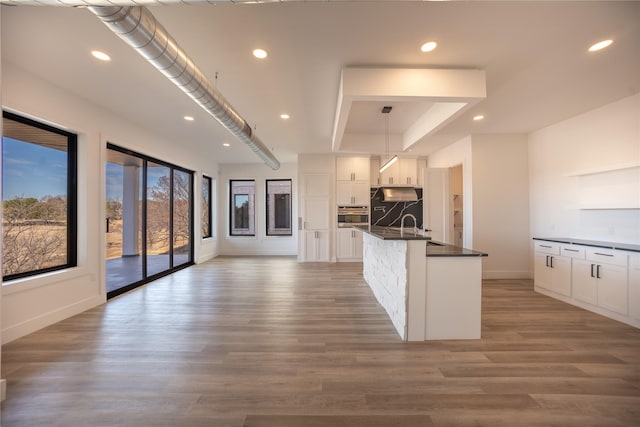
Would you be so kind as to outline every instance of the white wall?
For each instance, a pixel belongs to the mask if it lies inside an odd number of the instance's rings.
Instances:
[[[213,177],[217,176],[217,167],[215,157],[191,155],[194,151],[181,141],[180,145],[144,130],[129,122],[31,74],[8,63],[2,62],[2,104],[5,109],[64,127],[78,134],[78,267],[10,282],[2,285],[2,342],[5,343],[105,302],[105,238],[104,234],[105,182],[104,176],[107,141],[195,171],[198,177],[204,172]],[[217,252],[215,239],[201,246],[201,240],[196,238],[196,252],[199,262]],[[200,191],[196,191],[195,218],[200,218],[199,199]]]
[[[529,134],[530,201],[531,235],[541,237],[567,237],[637,244],[640,240],[640,209],[589,210],[581,209],[580,190],[580,178],[576,173],[602,170],[633,164],[640,166],[640,93]],[[640,199],[640,193],[632,191],[627,197],[636,200]],[[605,175],[591,175],[596,179],[605,179]]]
[[[488,253],[488,257],[483,259],[483,278],[531,278],[529,250],[527,150],[527,140],[525,135],[472,135],[428,156],[427,167],[447,168],[462,164],[463,170],[463,221],[464,225],[463,234],[464,246]]]
[[[495,279],[508,278],[531,278],[529,230],[528,161],[527,136],[522,134],[503,134],[501,135],[473,135],[472,143],[473,170],[472,174],[473,190],[473,235],[474,249],[489,253],[489,257],[483,260],[483,277]]]
[[[220,245],[219,249],[220,255],[296,255],[298,250],[298,232],[297,228],[298,204],[298,177],[297,163],[284,163],[276,172],[262,163],[257,164],[221,164],[218,178],[218,219],[218,233]],[[255,236],[229,236],[229,182],[233,179],[255,179],[255,217],[256,225]],[[292,236],[266,236],[266,183],[266,179],[292,179]]]

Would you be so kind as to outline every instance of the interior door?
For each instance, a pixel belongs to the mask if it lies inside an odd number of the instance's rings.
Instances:
[[[425,178],[423,197],[423,215],[425,227],[431,230],[430,236],[436,241],[448,243],[453,243],[450,238],[449,230],[453,211],[449,200],[450,188],[450,176],[448,168],[426,168],[423,173]]]

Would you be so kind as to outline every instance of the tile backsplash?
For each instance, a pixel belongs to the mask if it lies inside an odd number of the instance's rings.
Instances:
[[[371,225],[400,227],[400,221],[403,215],[407,214],[411,214],[415,216],[417,220],[417,226],[422,229],[423,221],[423,192],[421,188],[415,188],[419,200],[415,202],[383,202],[383,197],[382,188],[371,188],[371,212],[370,210]],[[411,224],[411,220],[406,218],[405,225],[408,226]]]

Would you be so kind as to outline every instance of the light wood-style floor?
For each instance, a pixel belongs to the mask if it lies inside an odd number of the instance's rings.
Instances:
[[[532,292],[532,281],[485,281],[483,287],[483,336],[482,340],[402,343],[361,276],[362,264],[298,264],[294,258],[268,258],[222,258],[175,273],[82,314],[5,345],[2,350],[2,376],[8,380],[8,399],[2,404],[1,427],[28,426],[279,426],[379,427],[384,426],[640,426],[640,330]]]

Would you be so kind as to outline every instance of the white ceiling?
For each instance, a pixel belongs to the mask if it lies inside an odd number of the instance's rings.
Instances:
[[[640,91],[640,2],[396,2],[357,2],[342,1],[149,7],[152,12],[211,80],[218,74],[217,87],[282,163],[295,161],[297,153],[330,153],[342,67],[366,67],[478,69],[486,71],[487,97],[438,131],[413,147],[412,154],[426,155],[440,147],[473,133],[527,133]],[[125,118],[225,163],[262,162],[244,144],[240,143],[87,10],[76,8],[2,6],[2,63],[13,63]],[[385,129],[380,110],[384,103],[354,102],[347,127],[360,133],[382,134]],[[405,130],[426,106],[416,102],[395,103],[389,129],[394,133]],[[591,44],[605,38],[614,38],[611,48],[593,55],[585,51]],[[98,63],[88,53],[95,48],[108,52],[114,59],[109,63]],[[421,53],[420,44],[433,39],[440,44],[433,53]],[[258,46],[270,52],[267,60],[257,61],[250,52]],[[477,113],[487,117],[481,123],[470,120]],[[181,118],[188,113],[197,119],[189,124]],[[278,117],[284,111],[292,116],[287,122]],[[224,141],[233,143],[231,148],[221,147]]]

